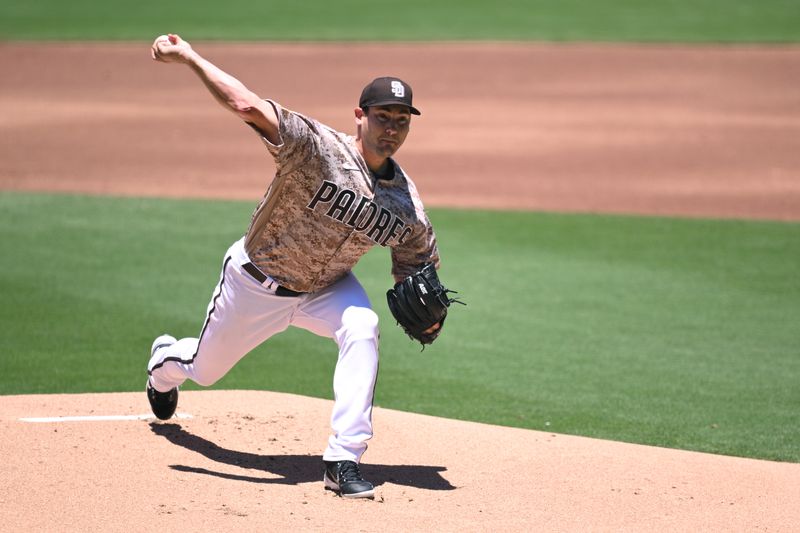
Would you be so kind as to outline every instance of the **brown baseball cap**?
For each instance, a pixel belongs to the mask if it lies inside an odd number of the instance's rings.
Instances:
[[[412,101],[413,93],[411,87],[403,81],[394,77],[379,77],[374,80],[363,89],[359,102],[359,107],[364,108],[373,106],[397,104],[407,106],[413,115],[421,115],[421,112],[412,105]]]

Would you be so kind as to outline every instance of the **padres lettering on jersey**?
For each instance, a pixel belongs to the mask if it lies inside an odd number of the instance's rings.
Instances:
[[[370,240],[382,246],[389,244],[402,244],[413,231],[402,218],[364,196],[344,187],[340,187],[325,179],[307,207],[313,211],[319,204],[323,204],[323,210],[327,206],[326,216],[345,224],[358,232],[365,234]]]

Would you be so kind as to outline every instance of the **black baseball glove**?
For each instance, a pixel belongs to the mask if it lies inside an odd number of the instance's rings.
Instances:
[[[447,294],[456,292],[447,289],[441,284],[433,264],[428,264],[416,273],[395,284],[393,288],[387,291],[387,300],[389,308],[396,321],[411,338],[420,342],[424,346],[433,342],[441,332],[450,304],[454,302],[467,305],[457,299],[449,298]],[[438,323],[439,327],[433,331],[425,332]]]

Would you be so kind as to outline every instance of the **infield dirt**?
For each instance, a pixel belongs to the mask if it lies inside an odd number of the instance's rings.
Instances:
[[[40,417],[135,415],[149,412],[144,393],[23,396],[0,396],[0,428],[5,439],[1,498],[5,531],[309,531],[793,531],[800,520],[796,499],[800,489],[800,465],[733,458],[443,419],[375,408],[375,436],[365,457],[363,473],[377,485],[375,501],[346,501],[323,489],[320,451],[326,441],[331,401],[268,392],[214,391],[182,392],[178,412],[194,417],[163,422],[142,420],[53,422],[23,422],[19,418]]]
[[[427,206],[455,206],[798,220],[800,216],[800,102],[800,47],[710,47],[475,44],[412,45],[194,44],[198,50],[259,93],[343,131],[354,131],[353,110],[365,82],[390,72],[407,80],[415,89],[415,103],[422,111],[397,158],[416,181]],[[244,199],[257,202],[275,172],[271,158],[250,129],[216,104],[188,67],[155,63],[149,57],[149,44],[57,45],[0,44],[0,68],[4,74],[0,90],[0,189],[49,190],[113,194]]]
[[[446,420],[376,408],[376,435],[365,458],[364,473],[378,484],[376,501],[343,501],[322,489],[320,456],[327,434],[331,402],[267,392],[210,391],[183,393],[179,409],[194,418],[151,424],[148,420],[26,423],[21,417],[140,414],[148,411],[144,392],[97,395],[0,397],[3,463],[0,467],[0,520],[8,531],[256,531],[353,529],[367,531],[794,531],[800,523],[800,465],[732,458]],[[706,47],[547,45],[381,45],[195,44],[197,49],[258,92],[344,131],[352,131],[352,109],[363,84],[373,77],[391,73],[407,79],[415,87],[415,105],[423,110],[398,158],[418,184],[427,205],[800,220],[800,103],[800,47]],[[0,43],[0,189],[257,200],[261,197],[275,169],[251,130],[216,105],[188,68],[152,63],[148,43],[48,45]]]

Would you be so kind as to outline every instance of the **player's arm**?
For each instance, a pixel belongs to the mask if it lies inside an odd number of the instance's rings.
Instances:
[[[155,61],[186,64],[195,72],[218,102],[247,122],[253,124],[272,144],[280,144],[279,120],[273,107],[247,88],[242,82],[219,68],[193,50],[189,43],[175,34],[158,36],[151,47],[151,56]]]
[[[440,258],[435,233],[426,216],[422,221],[415,226],[411,237],[402,243],[391,248],[392,270],[392,276],[397,283],[415,273],[426,264],[433,264],[437,270],[440,265]]]
[[[393,247],[391,253],[393,265],[392,274],[396,283],[400,283],[405,279],[418,271],[426,264],[433,264],[437,270],[440,264],[440,259],[434,231],[426,216],[413,237],[398,247]],[[442,326],[438,321],[422,333],[431,334]]]

